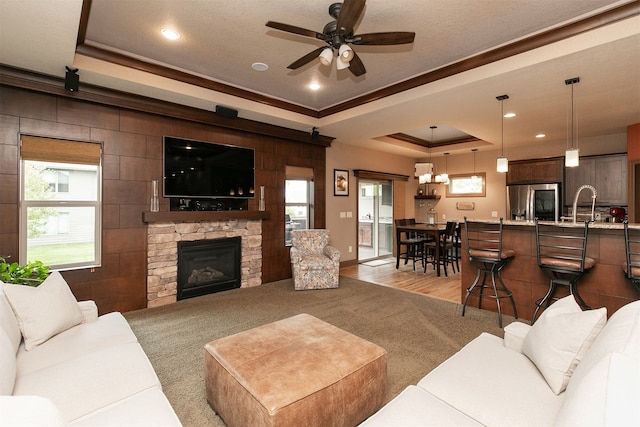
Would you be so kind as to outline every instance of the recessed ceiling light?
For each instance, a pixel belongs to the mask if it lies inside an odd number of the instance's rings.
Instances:
[[[516,113],[507,113],[503,115],[505,116],[503,117],[507,118],[511,118],[516,116]]]
[[[309,87],[310,89],[315,91],[320,89],[321,86],[320,85],[318,82],[313,82],[309,84]]]
[[[535,136],[537,138],[543,138],[547,136],[544,133],[540,133]]]
[[[161,31],[162,35],[166,38],[170,40],[176,40],[180,38],[180,34],[176,31],[171,29],[165,28],[164,27]]]
[[[267,64],[259,62],[257,62],[252,64],[252,68],[257,71],[265,71],[269,68]]]

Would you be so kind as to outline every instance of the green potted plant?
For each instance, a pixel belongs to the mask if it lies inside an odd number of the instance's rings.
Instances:
[[[49,266],[45,265],[40,261],[33,261],[21,266],[16,262],[12,263],[8,263],[4,258],[0,257],[0,280],[5,283],[28,285],[29,286],[38,286],[47,278],[50,272]]]

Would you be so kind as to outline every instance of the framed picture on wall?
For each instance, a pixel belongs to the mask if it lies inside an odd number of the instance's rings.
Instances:
[[[349,196],[349,181],[348,183],[349,175],[348,170],[344,170],[334,169],[334,196]]]

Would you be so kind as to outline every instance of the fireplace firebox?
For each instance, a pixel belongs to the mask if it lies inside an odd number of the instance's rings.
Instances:
[[[215,239],[178,242],[177,299],[179,300],[241,287],[241,237]]]

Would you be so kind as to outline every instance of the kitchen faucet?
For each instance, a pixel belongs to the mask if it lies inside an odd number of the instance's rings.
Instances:
[[[577,206],[578,198],[582,190],[587,188],[592,191],[592,200],[591,217],[591,221],[594,222],[594,217],[595,203],[597,195],[597,190],[593,186],[589,185],[581,185],[577,190],[574,198],[573,207],[573,223],[577,223]]]

